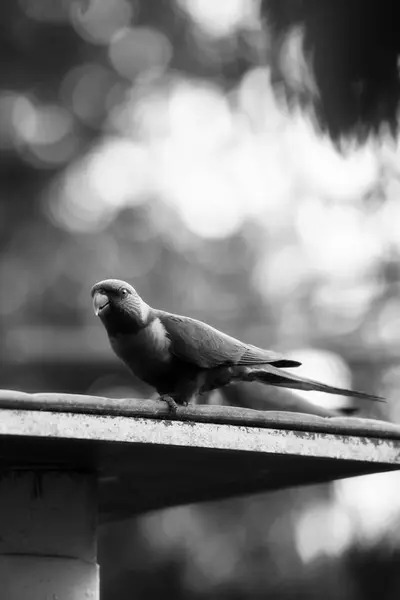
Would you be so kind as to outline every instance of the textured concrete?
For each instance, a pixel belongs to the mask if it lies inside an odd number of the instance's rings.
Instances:
[[[97,397],[56,394],[28,394],[3,390],[0,394],[0,468],[63,471],[92,471],[98,473],[98,500],[100,521],[116,520],[160,508],[333,480],[345,477],[400,469],[400,426],[382,421],[353,418],[326,418],[282,412],[275,413],[216,406],[190,406],[179,410],[177,415],[169,415],[166,403],[131,399],[110,399]]]
[[[190,405],[186,407],[179,407],[176,415],[171,415],[165,402],[147,399],[125,398],[111,398],[74,394],[52,393],[41,393],[31,394],[14,390],[0,390],[0,409],[7,409],[31,411],[66,412],[82,414],[116,415],[127,417],[140,417],[152,419],[161,419],[166,418],[170,421],[188,421],[252,426],[313,432],[359,435],[400,440],[400,425],[381,420],[353,416],[331,417],[289,412],[285,412],[284,404],[281,410],[262,410],[216,405]]]
[[[33,470],[2,470],[0,481],[0,600],[65,600],[98,599],[99,579],[96,561],[96,481],[94,476],[88,473]]]
[[[2,600],[99,600],[99,571],[97,565],[69,558],[63,558],[28,556],[0,556],[0,596]]]
[[[107,443],[114,442],[136,444],[149,444],[155,446],[177,446],[232,451],[239,451],[350,460],[400,465],[400,442],[391,439],[334,433],[284,429],[249,426],[244,422],[243,426],[214,423],[160,419],[132,418],[112,415],[108,416],[77,413],[54,413],[42,411],[16,411],[3,409],[1,413],[0,426],[0,435],[76,440],[89,440]]]
[[[102,521],[117,520],[168,506],[224,498],[293,486],[324,482],[351,476],[400,469],[400,427],[381,421],[352,418],[326,418],[282,412],[266,412],[217,406],[188,406],[171,415],[165,403],[125,398],[120,400],[65,394],[30,394],[14,391],[0,390],[0,600],[98,600],[99,576],[96,561],[96,529],[97,507]]]

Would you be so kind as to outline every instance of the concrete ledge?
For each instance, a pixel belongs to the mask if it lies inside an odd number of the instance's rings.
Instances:
[[[188,407],[179,407],[176,415],[171,415],[165,403],[157,400],[128,398],[118,399],[74,394],[52,393],[41,393],[33,394],[12,390],[0,390],[0,409],[5,408],[40,411],[65,412],[106,415],[116,415],[128,417],[145,417],[151,419],[167,419],[171,421],[188,421],[231,424],[296,430],[328,432],[340,434],[364,435],[381,438],[400,439],[400,425],[378,420],[353,417],[323,417],[314,415],[281,411],[266,411],[224,406],[189,405]]]
[[[117,400],[95,397],[57,394],[30,394],[2,391],[0,395],[0,465],[1,469],[66,470],[97,473],[99,484],[99,507],[102,520],[118,519],[162,507],[332,480],[348,476],[400,469],[400,427],[380,421],[352,418],[325,418],[292,413],[265,412],[217,406],[190,406],[179,410],[172,418],[163,402],[128,399]]]
[[[394,439],[329,433],[294,429],[290,430],[287,422],[282,429],[270,426],[259,427],[235,424],[221,424],[210,422],[183,421],[109,415],[95,415],[79,413],[57,413],[45,411],[16,411],[3,409],[1,413],[0,428],[0,436],[27,437],[31,438],[75,441],[84,440],[106,444],[121,443],[135,446],[148,445],[154,448],[165,446],[239,452],[249,452],[332,459],[339,459],[400,466],[400,441]],[[85,461],[83,456],[81,466],[85,466]],[[29,463],[29,455],[25,458]]]

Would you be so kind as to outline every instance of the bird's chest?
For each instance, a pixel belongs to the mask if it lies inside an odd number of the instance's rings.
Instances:
[[[129,335],[117,334],[110,338],[111,345],[116,353],[128,366],[137,377],[147,382],[151,385],[154,385],[154,380],[166,373],[170,367],[171,360],[170,347],[170,341],[161,322],[157,318],[145,328],[134,334]]]

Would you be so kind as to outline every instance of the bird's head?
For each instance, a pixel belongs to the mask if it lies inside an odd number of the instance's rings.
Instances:
[[[124,325],[125,330],[127,321],[139,328],[146,325],[150,316],[151,309],[142,299],[131,285],[121,280],[111,279],[107,279],[97,283],[92,287],[91,294],[93,301],[93,306],[95,314],[100,317],[104,324],[113,322],[116,326],[118,322]]]

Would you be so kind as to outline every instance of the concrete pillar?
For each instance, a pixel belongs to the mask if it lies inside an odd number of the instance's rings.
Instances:
[[[96,530],[97,520],[96,479],[94,474],[65,471],[14,470],[0,472],[0,600],[99,600],[99,574],[96,562]]]

